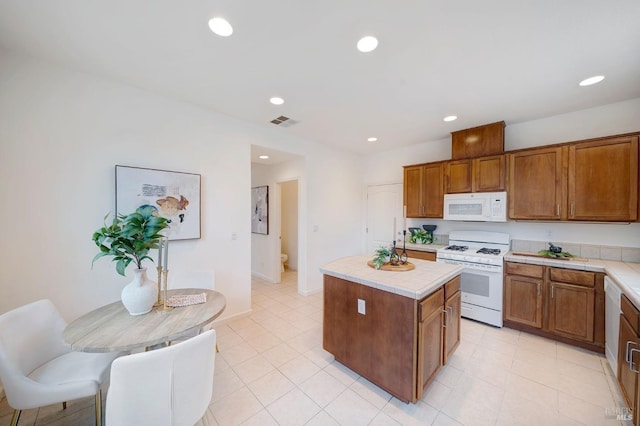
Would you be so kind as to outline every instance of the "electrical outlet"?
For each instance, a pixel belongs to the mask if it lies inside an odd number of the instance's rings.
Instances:
[[[366,315],[366,304],[365,300],[362,299],[358,299],[358,313],[364,315]]]

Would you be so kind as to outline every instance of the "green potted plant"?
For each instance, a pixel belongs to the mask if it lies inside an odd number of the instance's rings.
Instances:
[[[430,234],[426,231],[421,229],[418,229],[414,230],[411,236],[409,241],[410,243],[421,244],[428,244],[432,243],[432,238]]]
[[[374,258],[372,260],[373,266],[374,264],[375,269],[380,269],[380,267],[390,260],[390,248],[386,247],[381,247],[377,249],[376,249]]]
[[[146,277],[146,269],[142,264],[145,259],[153,260],[149,255],[149,250],[158,248],[160,239],[164,236],[160,233],[169,226],[167,220],[157,214],[157,210],[152,206],[142,206],[131,214],[115,216],[111,225],[105,225],[93,233],[92,239],[100,251],[93,259],[92,263],[105,256],[112,256],[118,273],[124,276],[126,268],[133,262],[135,266],[133,281],[124,288],[121,295],[122,301],[131,315],[139,315],[149,312],[157,299],[158,293],[157,284]],[[103,219],[107,220],[108,215]]]

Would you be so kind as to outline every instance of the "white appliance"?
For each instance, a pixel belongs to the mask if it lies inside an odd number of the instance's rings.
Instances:
[[[501,328],[503,324],[503,259],[510,247],[510,239],[509,234],[505,233],[478,231],[452,231],[449,235],[449,246],[439,249],[436,254],[436,261],[463,266],[461,274],[462,316],[489,324]]]
[[[606,357],[612,369],[615,377],[617,374],[617,364],[618,352],[619,332],[620,316],[621,312],[620,303],[622,292],[615,282],[605,275],[604,285],[605,293],[605,351]]]
[[[471,221],[500,222],[507,222],[507,192],[487,192],[485,193],[476,193],[444,194],[444,207],[443,216],[444,220]]]

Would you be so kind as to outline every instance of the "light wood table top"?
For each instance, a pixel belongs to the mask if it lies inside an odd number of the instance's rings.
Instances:
[[[211,322],[223,312],[226,306],[226,298],[220,293],[216,291],[191,288],[168,290],[168,297],[175,295],[207,293],[207,303],[174,308],[167,311],[163,311],[163,306],[155,307],[147,314],[135,316],[130,315],[120,300],[92,311],[68,324],[63,333],[64,340],[71,345],[73,350],[87,352],[109,352],[126,351],[143,347],[148,347],[175,340],[190,334]]]

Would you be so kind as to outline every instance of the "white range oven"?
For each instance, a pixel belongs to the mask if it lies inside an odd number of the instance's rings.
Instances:
[[[463,266],[461,274],[461,283],[462,303],[461,316],[486,323],[501,328],[503,324],[503,259],[510,247],[509,234],[505,233],[478,231],[452,231],[449,236],[449,246],[439,249],[436,254],[436,261]]]

